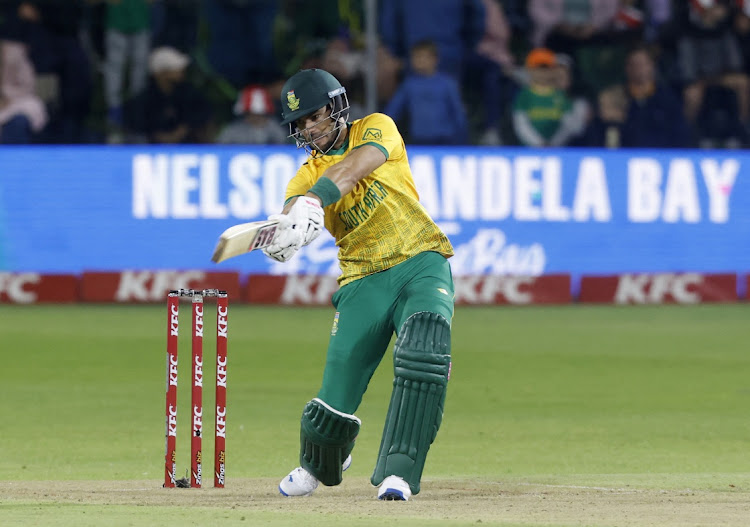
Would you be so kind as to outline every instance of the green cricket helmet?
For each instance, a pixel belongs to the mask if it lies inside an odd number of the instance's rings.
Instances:
[[[349,113],[349,104],[345,89],[335,77],[325,70],[319,69],[306,69],[298,72],[288,79],[281,90],[282,120],[282,125],[289,125],[290,137],[294,137],[298,147],[303,147],[311,154],[313,149],[324,154],[334,145],[347,121]],[[309,115],[326,106],[330,106],[331,113],[328,119],[332,119],[335,124],[332,130],[324,135],[306,140],[302,135],[295,123],[298,119]],[[316,143],[335,132],[337,136],[324,152]]]

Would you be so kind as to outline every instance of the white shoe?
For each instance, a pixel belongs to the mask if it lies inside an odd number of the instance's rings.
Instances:
[[[297,467],[285,478],[279,483],[279,490],[282,495],[287,497],[298,496],[310,496],[319,484],[319,480],[302,467]],[[351,466],[352,458],[350,454],[342,465],[342,471],[345,471]]]
[[[408,501],[412,494],[409,485],[400,477],[391,475],[384,479],[378,490],[378,500],[399,501]]]
[[[289,473],[289,475],[280,482],[279,487],[280,493],[285,496],[310,496],[319,484],[319,480],[302,467],[297,467]]]

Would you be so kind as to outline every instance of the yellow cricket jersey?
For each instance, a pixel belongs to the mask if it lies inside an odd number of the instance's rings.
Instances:
[[[385,114],[375,113],[350,124],[347,142],[338,150],[312,157],[300,168],[287,187],[286,200],[305,194],[325,172],[327,168],[341,160],[352,150],[369,144],[381,150],[387,158],[386,162],[359,182],[352,191],[325,209],[325,226],[334,237],[339,250],[339,260],[342,273],[338,281],[341,286],[368,275],[388,269],[422,252],[435,251],[446,257],[453,256],[453,249],[448,239],[432,220],[420,203],[408,162],[404,142],[393,120]]]

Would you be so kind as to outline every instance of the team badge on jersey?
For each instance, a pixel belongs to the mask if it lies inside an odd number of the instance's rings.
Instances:
[[[362,140],[369,140],[382,141],[383,138],[381,130],[376,128],[367,128],[363,135]]]
[[[287,104],[290,110],[294,111],[298,109],[300,104],[300,100],[295,96],[294,90],[291,90],[287,92],[287,99],[288,103]]]
[[[335,314],[332,328],[331,332],[331,336],[335,336],[337,334],[338,328],[339,317],[339,313],[338,310]]]

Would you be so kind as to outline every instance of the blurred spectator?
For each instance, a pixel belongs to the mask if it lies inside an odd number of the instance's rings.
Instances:
[[[44,132],[44,141],[56,143],[79,143],[91,141],[91,136],[86,127],[93,87],[89,58],[79,38],[83,16],[83,0],[70,0],[63,2],[52,0],[9,0],[5,30],[9,39],[25,42],[28,46],[29,54],[38,75],[52,74],[58,78],[58,103],[51,108],[50,122]]]
[[[274,56],[272,34],[274,23],[278,10],[278,2],[274,0],[211,0],[204,3],[204,16],[208,31],[207,58],[214,71],[226,79],[237,89],[254,82],[270,82],[278,76],[278,69]],[[299,21],[300,25],[304,25],[306,21]]]
[[[197,44],[200,8],[200,0],[154,0],[152,11],[153,47],[169,46],[187,54],[192,53]]]
[[[612,148],[621,148],[623,139],[623,127],[627,116],[628,106],[627,94],[623,85],[614,85],[603,90],[598,94],[596,115],[586,129],[583,146],[588,146]]]
[[[618,0],[529,0],[528,9],[533,25],[532,44],[536,46],[548,45],[556,50],[570,54],[578,44],[585,43],[607,32],[611,26],[618,12],[620,5]]]
[[[331,73],[347,87],[350,95],[350,119],[356,119],[365,116],[364,99],[366,91],[364,87],[365,49],[365,38],[364,31],[365,19],[363,2],[342,2],[338,0],[319,0],[315,2],[304,0],[283,0],[274,33],[274,47],[278,63],[282,65],[285,77],[290,76],[300,69],[321,68]],[[383,107],[395,92],[403,65],[398,59],[388,53],[387,49],[381,44],[377,54],[377,102],[379,107]]]
[[[481,0],[485,11],[485,26],[481,38],[477,44],[475,52],[500,67],[506,74],[511,75],[516,66],[514,57],[510,49],[511,30],[501,4],[498,0]]]
[[[149,58],[150,81],[145,91],[138,96],[125,103],[125,127],[127,131],[136,134],[137,139],[155,143],[204,143],[211,142],[211,108],[205,97],[186,80],[186,69],[190,61],[189,57],[170,47],[161,47],[152,51]]]
[[[282,144],[287,142],[287,134],[286,129],[279,125],[279,121],[275,116],[274,105],[267,89],[258,85],[252,85],[243,89],[239,94],[233,109],[233,112],[238,118],[224,127],[215,142],[222,144]]]
[[[349,78],[362,58],[356,54],[364,48],[364,13],[363,2],[342,2],[338,0],[318,0],[311,2],[304,0],[284,0],[280,2],[274,35],[274,49],[278,62],[283,65],[283,76],[289,76],[301,69],[312,67],[323,67],[323,65],[306,63],[311,57],[322,59],[333,44],[332,54],[336,56],[328,59],[333,63],[328,65],[337,71],[325,70],[330,72],[345,85],[344,79]]]
[[[534,26],[532,41],[536,46],[544,46],[556,52],[564,53],[574,58],[583,81],[595,91],[612,82],[619,82],[623,79],[616,77],[622,73],[620,66],[628,46],[642,37],[642,24],[637,20],[628,19],[622,11],[624,7],[629,7],[629,0],[529,0],[529,10]]]
[[[740,119],[744,124],[748,121],[750,106],[750,82],[743,70],[744,65],[738,40],[732,29],[733,20],[731,0],[693,0],[682,5],[679,13],[682,32],[678,42],[678,58],[684,90],[685,113],[690,121],[695,123],[704,103],[704,96],[707,86],[719,84],[734,91]]]
[[[657,148],[690,147],[691,139],[678,96],[666,85],[659,81],[654,61],[648,49],[641,46],[630,51],[625,63],[627,104],[625,118],[619,131],[619,140],[614,140],[612,124],[619,124],[620,101],[615,99],[608,101],[600,95],[599,118],[595,125],[600,127],[598,132],[592,134],[591,146],[613,146]],[[609,97],[617,98],[616,92]]]
[[[481,0],[411,0],[407,2],[400,0],[382,0],[378,28],[383,41],[389,52],[403,61],[416,43],[428,40],[436,42],[440,59],[438,70],[452,76],[460,83],[463,79],[463,71],[462,66],[467,56],[473,52],[485,32],[484,7]]]
[[[35,94],[35,74],[24,43],[0,40],[0,144],[27,144],[33,142],[34,135],[42,129],[47,121],[47,114],[43,103]]]
[[[629,52],[625,62],[626,87],[629,103],[627,115],[623,130],[622,145],[626,147],[689,147],[691,140],[688,126],[685,120],[679,98],[671,89],[658,80],[655,63],[648,49],[644,47],[637,47]]]
[[[148,75],[148,59],[151,47],[151,32],[150,5],[153,0],[103,0],[107,2],[105,33],[105,50],[104,79],[105,97],[108,111],[107,120],[109,131],[108,142],[120,142],[123,119],[122,110],[124,81],[126,77],[126,66],[130,66],[127,75],[129,83],[128,97],[138,96],[145,88]]]
[[[415,43],[411,52],[411,71],[406,77],[385,109],[385,113],[392,117],[397,123],[407,121],[407,135],[411,144],[464,144],[467,140],[467,122],[465,110],[461,101],[460,90],[455,80],[447,75],[437,71],[439,57],[437,45],[431,40]]]
[[[747,131],[739,116],[740,112],[735,94],[731,89],[719,84],[711,84],[706,87],[703,97],[703,102],[696,118],[696,123],[698,146],[702,148],[728,148],[735,149],[740,148],[747,144]]]
[[[509,48],[511,35],[511,30],[501,4],[496,0],[482,0],[486,15],[484,33],[475,50],[468,58],[466,65],[467,77],[477,81],[464,83],[468,94],[467,100],[472,101],[472,114],[481,116],[478,123],[479,133],[479,143],[485,145],[498,145],[502,143],[501,132],[501,119],[506,108],[510,106],[517,91],[517,86],[512,78],[516,75],[515,59]]]
[[[571,102],[570,110],[563,115],[561,126],[571,135],[565,144],[572,146],[578,146],[583,139],[583,135],[591,119],[592,113],[591,107],[582,87],[575,82],[574,62],[572,58],[565,54],[556,54],[555,59],[557,66],[555,87],[566,95]]]
[[[350,104],[349,119],[354,120],[364,117],[367,113],[364,107],[364,70],[365,60],[364,53],[353,49],[348,39],[342,38],[335,38],[328,42],[321,61],[321,67],[339,79],[342,84],[350,88],[352,94],[349,100]]]
[[[401,75],[405,68],[404,63],[399,59],[390,53],[387,47],[382,43],[378,45],[377,54],[377,93],[378,107],[383,107],[394,95],[399,85]]]
[[[535,48],[527,55],[525,63],[529,78],[529,84],[520,90],[515,99],[513,107],[513,129],[517,138],[522,145],[538,147],[565,145],[573,134],[564,124],[563,117],[572,110],[571,100],[557,87],[559,75],[555,54],[547,48]]]
[[[734,24],[734,32],[737,37],[740,47],[746,74],[750,65],[750,0],[738,0],[738,8],[735,13],[733,22]]]
[[[644,16],[644,39],[649,42],[660,40],[664,34],[664,29],[672,20],[673,15],[672,0],[643,0],[641,10]]]
[[[365,116],[364,99],[365,94],[364,81],[364,71],[366,64],[364,49],[364,8],[362,2],[342,2],[338,0],[320,0],[313,2],[302,0],[283,0],[280,4],[280,11],[277,17],[274,35],[274,50],[278,63],[283,65],[283,71],[286,78],[301,69],[321,68],[331,73],[348,89],[350,106],[350,119],[357,119]],[[387,82],[380,74],[378,81]],[[382,75],[392,75],[386,71],[382,71]]]

